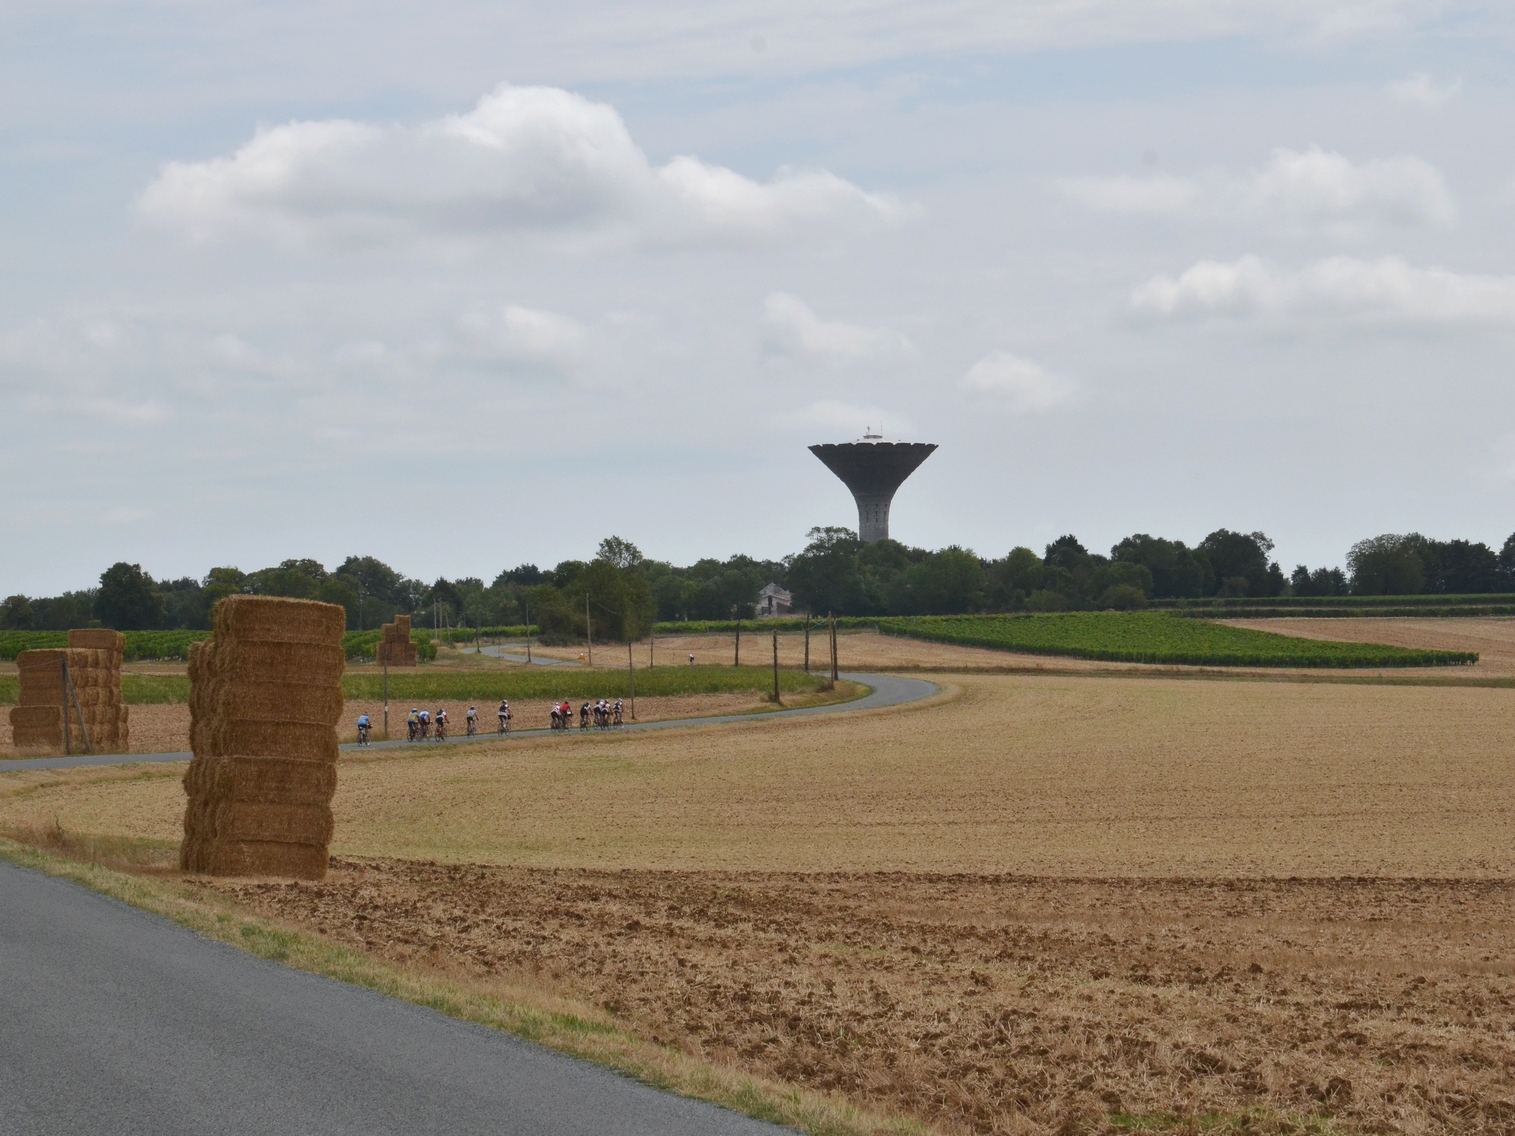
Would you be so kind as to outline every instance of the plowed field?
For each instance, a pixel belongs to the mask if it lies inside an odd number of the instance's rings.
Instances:
[[[475,984],[526,976],[586,1000],[653,1039],[703,1057],[975,1133],[1100,1130],[1183,1117],[1266,1129],[1326,1120],[1348,1131],[1510,1132],[1515,1123],[1515,889],[1510,882],[1323,880],[1316,881],[1068,880],[967,876],[554,871],[343,860],[325,883],[210,883],[256,911],[302,925],[397,962],[448,972]]]

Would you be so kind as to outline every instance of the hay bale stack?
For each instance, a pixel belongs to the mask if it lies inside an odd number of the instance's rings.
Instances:
[[[16,656],[20,678],[18,704],[10,713],[14,745],[61,751],[65,744],[65,721],[71,750],[84,751],[86,734],[95,753],[127,752],[129,745],[128,712],[121,695],[121,667],[125,644],[124,636],[112,630],[78,629],[69,631],[69,648],[23,651]]]
[[[404,666],[412,667],[417,665],[417,647],[411,640],[411,617],[407,615],[396,615],[394,622],[382,625],[376,658],[379,663],[395,667]]]
[[[123,701],[121,687],[122,665],[126,641],[122,633],[107,629],[73,629],[68,632],[70,669],[83,717],[94,751],[104,753],[129,753],[129,712]]]
[[[180,861],[185,870],[217,875],[275,875],[319,879],[326,873],[333,820],[330,805],[336,785],[337,725],[342,713],[344,608],[309,601],[239,595],[222,600],[216,607],[214,638],[192,645],[189,665],[192,762],[183,782],[188,796]]]

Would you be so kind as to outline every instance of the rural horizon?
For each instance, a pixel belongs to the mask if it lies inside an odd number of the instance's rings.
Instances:
[[[14,0],[0,6],[0,525],[0,1136],[440,1132],[460,1136],[1515,1136],[1515,5],[1487,0],[578,0],[258,0],[257,4]]]

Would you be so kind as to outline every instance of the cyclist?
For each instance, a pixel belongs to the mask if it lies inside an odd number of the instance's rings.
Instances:
[[[624,724],[623,714],[624,708],[624,700],[618,698],[615,703],[613,709],[613,725],[620,726]]]
[[[589,728],[590,703],[586,701],[582,704],[579,714],[581,730]]]
[[[508,731],[511,714],[510,708],[508,700],[502,700],[498,709],[499,733],[504,734]]]
[[[467,736],[474,736],[476,732],[477,718],[477,711],[475,707],[471,705],[466,712],[466,732]]]
[[[413,742],[418,737],[420,721],[418,709],[414,708],[410,711],[407,721],[408,740]]]
[[[436,731],[435,740],[440,742],[445,740],[447,724],[447,713],[445,709],[439,707],[436,713],[435,718]]]
[[[365,713],[359,716],[357,720],[358,740],[358,744],[364,746],[369,744],[368,739],[371,723],[369,715]]]
[[[430,712],[423,707],[419,712],[420,736],[423,740],[430,736],[431,718]]]

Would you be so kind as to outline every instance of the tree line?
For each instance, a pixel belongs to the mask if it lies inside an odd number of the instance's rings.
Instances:
[[[600,640],[641,638],[653,621],[718,620],[751,616],[759,589],[772,581],[791,591],[796,611],[861,616],[1143,608],[1150,599],[1351,595],[1474,594],[1515,592],[1515,534],[1496,552],[1483,543],[1433,540],[1417,533],[1381,535],[1353,544],[1342,568],[1297,566],[1286,577],[1265,534],[1216,529],[1196,545],[1140,533],[1124,538],[1105,555],[1088,550],[1073,534],[1060,537],[1038,552],[1018,546],[1000,559],[986,559],[958,545],[931,551],[888,540],[866,545],[849,528],[812,528],[804,549],[775,562],[739,555],[681,566],[648,558],[631,542],[612,535],[601,542],[592,560],[565,560],[548,571],[527,563],[501,572],[488,584],[475,576],[423,584],[371,556],[351,556],[330,572],[318,561],[298,558],[252,572],[216,567],[202,579],[155,580],[138,565],[118,562],[101,574],[99,587],[48,597],[9,596],[0,606],[0,630],[61,630],[95,623],[124,630],[209,629],[214,602],[235,593],[315,599],[344,606],[350,630],[372,629],[400,614],[410,614],[421,626],[478,627],[536,624],[547,637],[581,638],[588,628]]]

